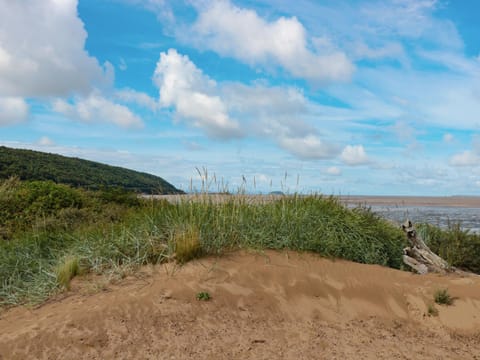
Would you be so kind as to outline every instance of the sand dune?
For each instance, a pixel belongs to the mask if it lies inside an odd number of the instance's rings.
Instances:
[[[126,279],[99,292],[92,291],[94,284],[101,281],[101,277],[75,281],[72,291],[63,298],[54,300],[37,309],[15,308],[0,314],[0,359],[246,359],[480,359],[480,278],[476,276],[421,276],[376,266],[329,260],[308,254],[268,251],[262,254],[239,252],[221,257],[197,260],[180,268],[173,265],[144,268],[140,274]],[[451,307],[436,305],[438,316],[427,316],[427,305],[433,302],[434,290],[446,287],[456,299]],[[197,301],[196,293],[206,290],[213,298],[209,301]]]

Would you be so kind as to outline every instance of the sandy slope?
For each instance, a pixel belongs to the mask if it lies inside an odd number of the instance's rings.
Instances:
[[[0,315],[0,359],[261,359],[480,359],[480,277],[436,276],[420,276],[375,266],[328,260],[311,255],[288,252],[266,252],[265,254],[235,253],[218,259],[210,258],[192,262],[181,268],[160,266],[145,268],[140,278],[128,278],[104,291],[91,293],[92,284],[100,279],[76,281],[74,290],[64,299],[53,301],[37,309],[15,308]],[[426,316],[427,304],[432,301],[434,289],[448,287],[450,293],[457,298],[451,307],[438,306],[439,317]],[[198,291],[207,291],[213,296],[209,302],[196,301],[195,297]]]

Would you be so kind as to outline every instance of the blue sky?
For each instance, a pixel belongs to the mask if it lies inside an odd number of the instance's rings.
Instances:
[[[246,180],[247,190],[266,192],[276,190],[341,194],[400,195],[480,195],[480,21],[480,2],[473,0],[392,0],[388,1],[278,0],[48,0],[0,1],[0,144],[86,158],[160,175],[182,189],[201,186],[196,168],[208,170],[208,175],[236,190]]]

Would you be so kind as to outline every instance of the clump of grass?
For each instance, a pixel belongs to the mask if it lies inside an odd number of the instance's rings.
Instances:
[[[438,310],[433,303],[430,303],[427,308],[427,312],[429,316],[438,316],[439,313]]]
[[[449,293],[447,289],[439,289],[435,291],[434,295],[434,299],[435,303],[442,305],[452,305],[453,303],[453,299]]]
[[[210,294],[207,292],[203,291],[196,294],[196,299],[200,301],[209,301],[211,298]]]
[[[449,222],[447,229],[442,229],[436,226],[429,224],[422,224],[418,226],[418,232],[426,242],[430,249],[448,262],[452,266],[480,274],[480,234],[471,232],[467,229],[462,229],[460,222]]]
[[[67,289],[70,289],[70,283],[72,279],[76,276],[80,274],[80,265],[79,258],[75,256],[67,256],[55,269],[56,278],[59,285]]]
[[[189,261],[197,257],[201,254],[200,233],[199,229],[192,225],[186,225],[188,226],[181,227],[181,226],[174,229],[171,242],[172,242],[174,249],[175,259],[180,263],[184,263]]]

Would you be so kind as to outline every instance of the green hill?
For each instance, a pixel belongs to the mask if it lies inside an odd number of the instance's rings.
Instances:
[[[50,180],[58,183],[95,190],[106,187],[119,187],[139,193],[156,194],[164,194],[183,193],[171,184],[159,177],[149,174],[81,159],[29,150],[16,149],[0,146],[0,179],[5,179],[16,175],[22,180]]]

